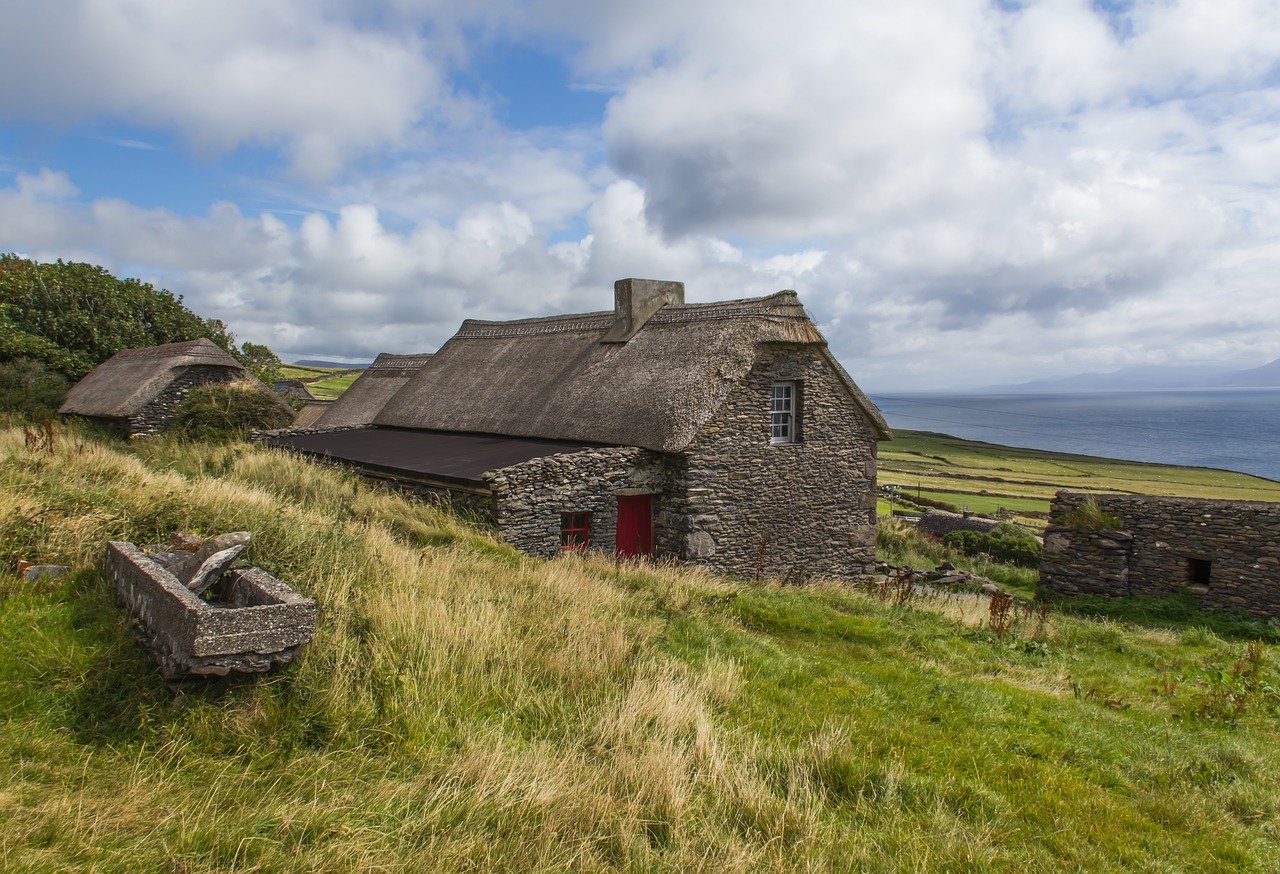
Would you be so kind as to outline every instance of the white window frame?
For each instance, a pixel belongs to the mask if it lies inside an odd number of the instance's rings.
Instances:
[[[799,393],[797,381],[775,381],[771,387],[770,430],[770,443],[775,444],[787,444],[797,442],[797,404]]]

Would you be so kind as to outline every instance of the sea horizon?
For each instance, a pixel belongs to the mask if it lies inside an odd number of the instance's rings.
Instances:
[[[884,414],[891,428],[926,431],[1009,446],[1142,462],[1224,469],[1280,482],[1280,388],[1241,388],[1102,390],[1086,392],[1010,392],[1000,393],[927,391],[870,393],[871,397]]]

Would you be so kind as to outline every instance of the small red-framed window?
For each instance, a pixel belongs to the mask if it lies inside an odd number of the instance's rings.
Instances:
[[[561,550],[584,550],[588,548],[590,540],[590,522],[591,514],[587,512],[561,513]]]

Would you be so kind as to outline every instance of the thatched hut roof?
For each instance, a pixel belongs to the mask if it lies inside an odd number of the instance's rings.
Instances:
[[[104,418],[123,419],[136,415],[159,396],[169,384],[189,367],[196,366],[225,368],[247,378],[248,372],[237,360],[206,338],[143,348],[122,350],[98,366],[73,386],[59,409],[60,413]]]
[[[375,360],[361,375],[314,423],[315,427],[365,425],[370,424],[389,399],[405,385],[433,355],[428,353],[412,355],[395,355],[384,353],[378,355]]]
[[[826,350],[826,342],[791,290],[760,298],[701,304],[670,303],[660,307],[626,342],[600,342],[615,324],[615,313],[603,312],[498,322],[469,320],[372,419],[379,426],[477,433],[634,446],[661,451],[682,451],[756,360],[763,343],[805,344],[819,347],[879,435],[890,436],[882,416]]]
[[[292,427],[297,428],[307,428],[315,426],[319,418],[332,406],[332,402],[326,401],[312,401],[301,408],[296,414]]]

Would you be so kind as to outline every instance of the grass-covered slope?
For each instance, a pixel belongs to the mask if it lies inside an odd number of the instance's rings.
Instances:
[[[988,628],[985,602],[965,597],[908,600],[829,585],[798,589],[723,581],[689,569],[621,567],[602,559],[527,560],[455,519],[307,463],[245,446],[210,448],[146,441],[126,447],[63,433],[53,453],[34,452],[14,430],[0,434],[0,553],[74,564],[76,573],[52,584],[0,577],[0,867],[6,870],[203,871],[248,870],[836,870],[1271,869],[1280,846],[1280,770],[1273,654],[1192,626],[1161,629],[1060,616],[1021,615],[1003,636]],[[175,529],[206,533],[243,528],[255,532],[251,558],[320,602],[318,637],[297,662],[277,674],[174,698],[135,642],[93,564],[105,539],[157,540]]]
[[[1280,501],[1280,482],[1236,472],[1215,469],[1145,463],[1003,446],[933,433],[902,430],[895,432],[895,440],[880,445],[879,483],[897,485],[907,502],[899,502],[898,510],[917,495],[985,515],[1005,509],[1022,521],[1043,526],[1048,513],[1050,500],[1059,489],[1137,493],[1237,500]],[[881,513],[889,512],[889,502],[881,500]]]

